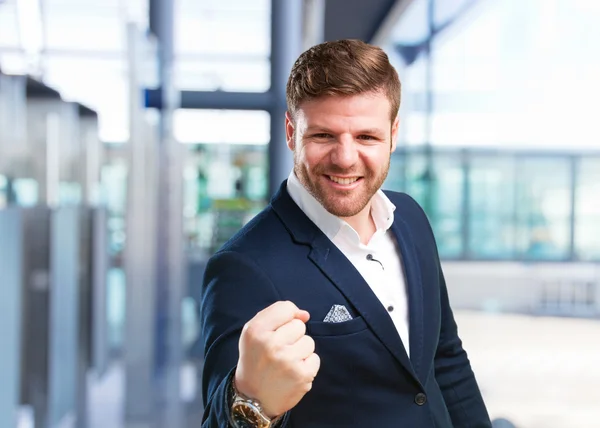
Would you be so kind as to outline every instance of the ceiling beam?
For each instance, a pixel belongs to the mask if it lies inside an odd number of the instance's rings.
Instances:
[[[325,8],[325,40],[330,41],[342,39],[359,39],[367,42],[371,42],[377,34],[380,28],[394,9],[398,7],[397,3],[411,2],[410,0],[327,0]]]

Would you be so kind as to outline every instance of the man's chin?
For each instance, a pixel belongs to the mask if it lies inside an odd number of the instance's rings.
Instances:
[[[349,203],[343,203],[348,201],[341,202],[335,198],[326,198],[322,203],[325,209],[330,213],[338,217],[346,218],[355,216],[362,211],[367,204],[359,204],[353,201]]]

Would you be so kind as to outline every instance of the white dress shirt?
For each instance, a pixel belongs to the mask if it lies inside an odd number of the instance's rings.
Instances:
[[[393,223],[395,206],[380,189],[372,199],[371,214],[377,230],[366,246],[361,242],[359,235],[348,223],[327,211],[304,187],[292,171],[288,179],[287,186],[288,193],[300,208],[308,217],[338,248],[345,255],[358,271],[388,312],[409,355],[409,320],[406,283],[401,257],[394,234],[390,229]]]

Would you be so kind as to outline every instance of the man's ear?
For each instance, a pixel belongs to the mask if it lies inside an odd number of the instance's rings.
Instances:
[[[398,115],[392,125],[391,134],[391,152],[394,152],[396,149],[398,135],[399,125],[400,120]]]
[[[295,150],[295,139],[294,132],[295,128],[294,127],[294,122],[291,113],[287,110],[285,117],[286,139],[287,145],[290,150],[293,151]]]

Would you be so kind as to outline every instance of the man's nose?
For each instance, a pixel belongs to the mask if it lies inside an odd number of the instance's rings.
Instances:
[[[331,156],[331,162],[341,168],[347,169],[350,168],[356,164],[358,160],[358,152],[356,144],[352,138],[342,137],[336,144],[332,151]]]

